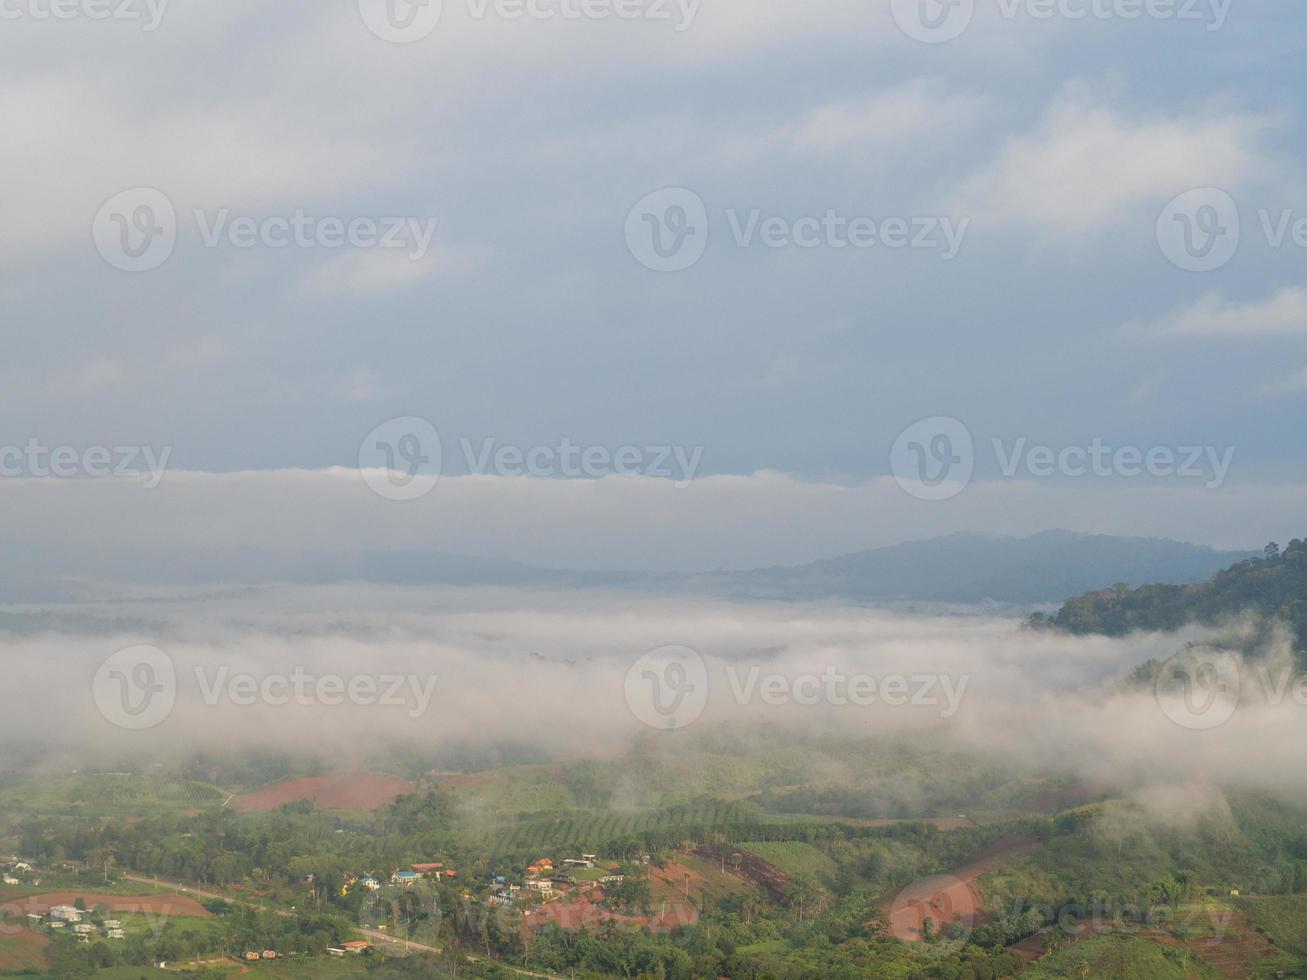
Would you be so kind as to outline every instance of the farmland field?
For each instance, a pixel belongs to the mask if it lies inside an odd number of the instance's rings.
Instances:
[[[47,937],[25,928],[6,928],[0,931],[0,974],[34,971],[38,972],[45,967],[44,949],[49,943]]]
[[[392,803],[400,796],[414,793],[415,787],[407,781],[393,775],[338,773],[326,776],[314,776],[280,781],[252,792],[233,797],[228,804],[230,808],[239,812],[264,812],[274,810],[287,803],[308,800],[325,809],[370,811]]]
[[[836,863],[825,853],[809,844],[798,842],[769,843],[765,842],[751,842],[743,845],[740,849],[753,854],[783,871],[786,875],[809,874],[825,885],[830,885],[837,868]]]
[[[1259,927],[1281,950],[1307,956],[1307,894],[1294,896],[1243,898],[1235,899],[1236,906],[1252,926]]]
[[[1185,950],[1162,944],[1143,937],[1112,935],[1098,935],[1045,956],[1021,975],[1028,980],[1081,980],[1086,977],[1109,978],[1116,980],[1217,980],[1225,975]]]

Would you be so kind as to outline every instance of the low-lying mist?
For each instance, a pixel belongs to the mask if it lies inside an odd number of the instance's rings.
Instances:
[[[11,768],[38,750],[50,765],[124,768],[216,747],[314,754],[343,769],[373,761],[387,744],[438,753],[442,745],[484,746],[486,764],[494,764],[496,744],[523,744],[540,758],[568,759],[619,755],[639,743],[643,751],[689,752],[695,733],[767,731],[769,737],[891,737],[942,750],[966,750],[1018,771],[1059,773],[1133,795],[1151,812],[1179,821],[1220,805],[1222,788],[1241,787],[1297,796],[1307,790],[1306,707],[1297,702],[1288,646],[1278,641],[1244,666],[1238,707],[1209,728],[1178,721],[1148,683],[1126,684],[1133,670],[1148,661],[1165,661],[1188,643],[1215,641],[1207,632],[1080,638],[1026,629],[1019,620],[986,616],[922,614],[829,604],[742,604],[595,593],[579,595],[497,589],[449,590],[330,586],[186,591],[145,590],[74,605],[7,609],[0,638],[8,696],[0,727]],[[141,663],[116,652],[142,645],[158,648]],[[694,662],[686,647],[701,657],[706,697]],[[165,699],[141,709],[150,690]]]

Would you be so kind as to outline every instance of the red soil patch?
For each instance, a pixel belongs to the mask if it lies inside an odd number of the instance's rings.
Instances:
[[[854,826],[875,828],[918,823],[932,825],[940,831],[952,831],[970,828],[977,826],[971,819],[963,817],[936,819],[877,819],[841,818],[841,822],[847,823]]]
[[[17,972],[25,970],[33,970],[44,972],[47,965],[43,949],[49,944],[49,939],[43,935],[24,928],[15,928],[10,927],[0,931],[0,972]]]
[[[324,809],[371,811],[393,803],[398,797],[415,793],[415,787],[407,781],[395,776],[371,774],[338,773],[326,776],[305,777],[281,781],[244,795],[233,797],[227,805],[240,812],[268,812],[288,803],[307,800]]]
[[[534,931],[552,923],[569,932],[584,929],[593,932],[612,927],[629,928],[637,930],[647,928],[654,932],[667,932],[677,927],[693,925],[698,921],[699,911],[689,903],[670,900],[653,902],[653,914],[642,916],[621,915],[597,904],[604,892],[596,888],[584,893],[576,893],[532,910],[526,917],[526,926]]]
[[[700,873],[675,861],[669,861],[663,869],[650,865],[649,870],[651,893],[656,901],[665,899],[686,901],[687,881],[688,875],[688,891],[690,895],[702,894],[707,884],[707,879]]]
[[[74,905],[78,898],[84,899],[86,907],[90,909],[101,903],[114,913],[149,913],[156,916],[209,917],[210,913],[192,897],[176,893],[163,893],[140,896],[106,895],[83,891],[62,891],[28,896],[10,900],[0,905],[0,910],[19,917],[29,914],[47,914],[50,908],[60,905]]]
[[[1013,857],[1033,851],[1037,846],[1036,841],[1020,836],[1011,836],[998,841],[983,850],[964,865],[950,872],[917,881],[883,903],[882,912],[891,934],[902,942],[922,942],[925,919],[931,919],[937,931],[941,931],[955,919],[960,919],[967,928],[977,924],[984,918],[983,902],[976,881],[983,875],[1000,867]]]

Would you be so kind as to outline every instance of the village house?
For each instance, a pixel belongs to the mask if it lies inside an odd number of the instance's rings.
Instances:
[[[380,883],[376,878],[370,876],[362,879],[357,883],[367,889],[374,892],[379,890],[381,886]]]
[[[599,879],[601,884],[620,883],[624,881],[625,876],[620,874],[615,874],[602,877]]]
[[[58,921],[64,923],[77,923],[81,921],[82,917],[82,912],[73,906],[63,905],[51,907],[49,914],[52,921]]]
[[[355,954],[360,954],[366,950],[372,948],[372,943],[360,940],[355,940],[341,943],[341,947],[346,953]]]
[[[422,875],[415,871],[409,870],[397,870],[392,874],[391,881],[394,884],[406,887],[410,886],[421,880]]]
[[[3,883],[6,885],[17,885],[21,884],[21,881],[11,875],[3,875]]]
[[[554,884],[551,880],[545,879],[532,879],[525,883],[527,888],[545,895],[550,895],[553,891]]]

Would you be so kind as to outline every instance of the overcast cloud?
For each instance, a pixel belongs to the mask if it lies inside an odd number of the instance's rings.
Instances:
[[[796,560],[960,529],[1024,532],[1050,527],[1162,535],[1236,548],[1293,535],[1307,463],[1300,423],[1307,403],[1307,231],[1303,94],[1304,11],[1272,0],[1190,6],[1206,19],[1033,16],[1025,6],[979,0],[971,27],[949,43],[921,43],[900,30],[887,1],[667,3],[670,19],[513,19],[448,0],[436,30],[413,44],[390,44],[371,33],[356,1],[172,0],[157,23],[38,16],[48,4],[21,0],[0,21],[0,186],[5,187],[0,245],[0,446],[170,446],[169,475],[157,492],[5,475],[0,533],[36,569],[73,567],[80,548],[88,573],[162,549],[244,545],[432,547],[582,567],[711,568]],[[692,486],[677,491],[656,475],[596,480],[559,474],[446,479],[421,503],[400,506],[359,488],[359,447],[374,426],[399,415],[426,418],[441,432],[448,478],[467,473],[458,440],[509,446],[678,447],[702,453]],[[994,440],[1010,445],[1235,448],[1228,475],[1215,490],[1192,481],[1002,475]],[[736,245],[730,221],[775,217],[967,222],[955,258],[928,248]],[[300,212],[312,218],[436,221],[423,254],[364,248],[241,246],[225,233],[206,245],[211,222],[288,220]],[[961,496],[925,504],[894,484],[891,447],[912,422],[941,415],[961,420],[975,440],[975,481]],[[703,259],[682,272],[656,273],[635,260],[624,236],[628,213],[646,194],[675,185],[703,199],[711,228]],[[98,255],[91,227],[111,197],[140,186],[165,193],[178,215],[176,250],[159,269],[127,274]],[[1221,266],[1199,273],[1176,266],[1158,240],[1159,215],[1178,194],[1209,186],[1229,194],[1241,221],[1239,246]]]

